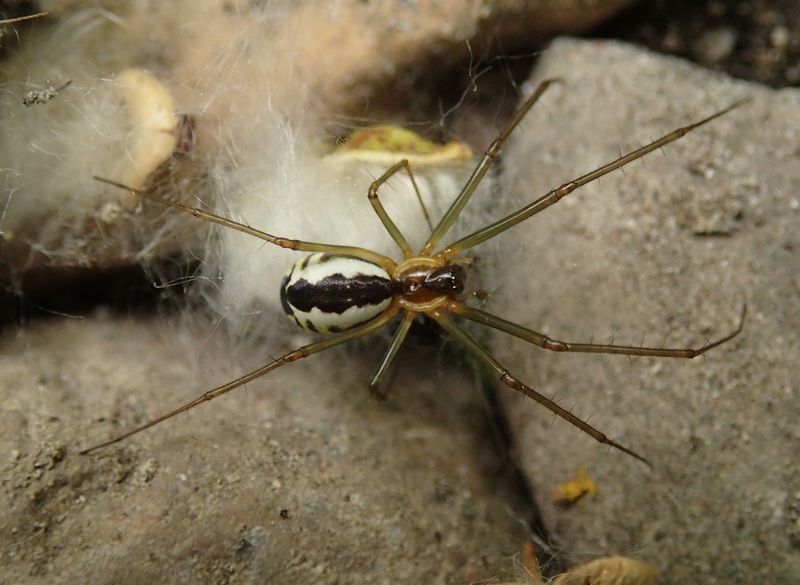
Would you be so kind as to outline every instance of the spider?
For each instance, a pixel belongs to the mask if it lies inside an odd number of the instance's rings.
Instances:
[[[379,253],[362,248],[304,241],[275,236],[223,217],[148,194],[104,178],[94,178],[207,221],[248,234],[276,246],[309,253],[290,268],[281,285],[281,303],[288,316],[298,325],[310,331],[335,335],[300,347],[237,379],[209,391],[170,412],[110,440],[83,450],[85,454],[121,441],[203,403],[223,395],[280,367],[369,334],[400,316],[400,323],[369,385],[370,392],[376,393],[391,363],[397,354],[417,314],[425,314],[457,341],[504,384],[532,399],[600,442],[647,463],[642,456],[613,440],[552,400],[517,379],[450,316],[460,317],[517,337],[550,351],[686,358],[694,358],[734,338],[743,330],[746,308],[744,304],[740,322],[734,331],[697,349],[674,349],[560,341],[468,305],[467,301],[484,295],[480,291],[464,293],[467,274],[475,259],[462,254],[549,207],[579,188],[677,139],[740,106],[740,101],[699,121],[680,128],[589,173],[566,183],[513,213],[443,247],[439,246],[489,169],[509,135],[555,79],[549,79],[540,84],[488,148],[460,192],[416,254],[384,208],[378,196],[379,188],[395,173],[404,170],[417,188],[408,160],[402,160],[390,167],[369,186],[368,199],[381,222],[402,253],[402,260],[398,262]]]

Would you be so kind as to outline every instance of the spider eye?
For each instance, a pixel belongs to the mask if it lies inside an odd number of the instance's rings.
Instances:
[[[465,272],[463,267],[459,265],[453,264],[437,269],[426,276],[424,285],[429,289],[444,294],[459,294],[464,291],[465,281]]]

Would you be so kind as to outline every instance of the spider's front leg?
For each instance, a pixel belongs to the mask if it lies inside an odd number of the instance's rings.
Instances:
[[[581,353],[597,353],[634,356],[669,357],[690,359],[704,354],[708,351],[723,344],[739,335],[743,329],[747,311],[747,304],[743,305],[739,324],[735,330],[716,340],[707,343],[699,348],[661,348],[588,343],[573,343],[556,340],[537,332],[478,309],[468,307],[460,303],[452,303],[448,308],[453,313],[478,323],[509,334],[551,351]]]
[[[543,395],[526,385],[513,375],[492,356],[470,335],[453,322],[446,316],[445,311],[438,309],[427,314],[438,322],[445,330],[457,340],[504,384],[510,388],[527,396],[548,409],[556,415],[588,434],[599,442],[608,445],[641,461],[650,466],[647,460],[632,450],[608,438],[605,434]]]

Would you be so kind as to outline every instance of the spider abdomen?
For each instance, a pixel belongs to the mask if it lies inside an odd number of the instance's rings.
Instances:
[[[352,256],[337,254],[317,253],[302,258],[291,267],[281,283],[280,295],[282,307],[291,320],[301,327],[314,332],[335,333],[348,330],[371,320],[382,313],[389,307],[393,294],[392,279],[385,269],[369,261]]]

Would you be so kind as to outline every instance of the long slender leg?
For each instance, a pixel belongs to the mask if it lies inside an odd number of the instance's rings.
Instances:
[[[388,310],[375,319],[361,326],[336,336],[303,346],[274,360],[268,364],[233,381],[206,392],[197,398],[170,412],[113,439],[91,447],[81,452],[82,455],[121,441],[190,409],[200,404],[211,400],[260,377],[282,366],[368,334],[384,325],[396,315],[398,311]]]
[[[369,390],[371,394],[378,396],[386,397],[379,392],[381,383],[390,365],[399,351],[413,321],[415,316],[414,312],[406,310],[406,313],[397,330],[390,345],[385,354],[380,364],[369,385]]]
[[[96,180],[123,189],[131,191],[144,198],[151,200],[197,217],[250,235],[280,247],[305,252],[328,252],[355,256],[375,263],[390,271],[396,265],[394,261],[383,255],[360,247],[343,246],[310,242],[275,236],[235,221],[199,209],[186,206],[179,203],[157,197],[142,191],[108,179],[97,176],[92,176]]]
[[[428,210],[424,202],[413,172],[408,160],[404,159],[394,165],[389,169],[378,179],[371,184],[369,192],[369,196],[372,200],[373,194],[377,199],[377,190],[384,182],[401,168],[404,168],[410,179],[427,224],[431,232],[434,230]],[[373,207],[376,205],[373,202]]]
[[[546,90],[557,79],[550,79],[542,82],[527,101],[521,106],[509,123],[489,147],[469,178],[461,192],[444,215],[421,250],[419,256],[430,256],[438,243],[453,224],[489,169],[505,141],[509,135]]]
[[[413,186],[415,190],[416,195],[421,208],[428,227],[431,233],[434,229],[429,212],[425,204],[415,178],[414,174],[410,165],[406,165],[406,170],[408,174]]]
[[[675,130],[659,139],[589,173],[566,183],[519,210],[447,246],[435,255],[444,259],[449,260],[458,254],[490,239],[554,204],[580,187],[624,166],[630,162],[641,158],[647,154],[681,138],[689,132],[700,127],[742,105],[750,99],[745,99],[736,102],[726,108],[699,121]]]
[[[4,26],[10,24],[15,24],[20,22],[42,17],[47,15],[47,12],[40,12],[33,14],[14,18],[4,19],[0,19],[0,25]]]
[[[426,313],[432,318],[438,322],[446,331],[456,339],[503,382],[507,386],[531,398],[548,409],[556,415],[590,435],[599,442],[619,450],[649,465],[646,459],[634,452],[610,439],[604,434],[556,403],[527,386],[515,377],[484,349],[480,345],[476,340],[445,316],[445,312],[439,309]]]
[[[638,356],[650,356],[684,358],[694,358],[732,339],[741,333],[745,321],[747,305],[743,305],[742,313],[739,324],[734,331],[721,338],[706,344],[702,347],[697,349],[673,349],[599,344],[571,343],[556,340],[535,331],[531,330],[478,309],[468,307],[457,301],[451,301],[447,307],[450,312],[481,324],[509,334],[548,350],[560,352],[596,353]]]
[[[410,169],[408,160],[403,159],[385,171],[378,179],[371,183],[368,192],[368,198],[374,210],[387,231],[401,250],[405,259],[407,259],[413,256],[413,252],[405,237],[393,221],[388,215],[379,198],[377,193],[380,186],[384,184],[389,178],[403,168],[407,171],[417,194],[419,201],[422,202],[421,196],[418,189],[415,181]]]

